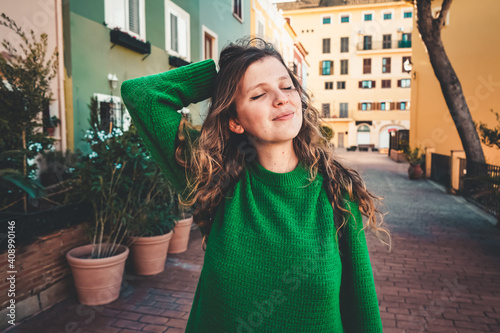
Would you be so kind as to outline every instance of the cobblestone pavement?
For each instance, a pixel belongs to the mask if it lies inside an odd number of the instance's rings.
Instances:
[[[391,252],[371,234],[367,237],[384,328],[384,332],[500,332],[500,230],[494,227],[490,217],[459,198],[447,194],[438,186],[428,180],[410,181],[407,176],[407,164],[399,164],[390,160],[384,155],[368,152],[339,153],[339,157],[359,171],[374,194],[384,197],[385,222],[392,234],[392,248]],[[131,268],[127,265],[122,294],[118,300],[108,305],[91,307],[79,305],[75,295],[13,328],[8,332],[35,333],[41,332],[62,333],[104,332],[108,333],[151,332],[184,332],[203,261],[200,232],[196,229],[191,232],[190,248],[184,254],[168,255],[165,272],[152,277],[133,276]]]
[[[396,163],[377,153],[356,152],[339,154],[342,159],[360,172],[370,191],[379,196],[383,196],[384,212],[388,212],[385,221],[392,234],[392,252],[372,235],[368,237],[369,248],[384,329],[386,333],[399,332],[500,332],[500,230],[493,225],[493,218],[460,198],[446,193],[439,185],[427,180],[409,181],[407,174],[408,164]]]

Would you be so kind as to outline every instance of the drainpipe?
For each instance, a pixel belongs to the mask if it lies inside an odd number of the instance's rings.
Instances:
[[[59,118],[61,121],[60,129],[61,151],[66,151],[67,147],[67,127],[65,113],[65,106],[64,83],[64,43],[63,39],[62,10],[62,0],[54,0],[55,4],[56,32],[57,49],[58,53],[57,88],[57,95]]]

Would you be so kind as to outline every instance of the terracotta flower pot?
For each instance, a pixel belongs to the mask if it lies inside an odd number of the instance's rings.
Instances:
[[[193,221],[193,217],[189,217],[191,218],[184,219],[177,222],[173,231],[174,232],[169,245],[168,253],[181,253],[186,251],[188,246],[189,239],[191,227]]]
[[[423,174],[423,171],[420,164],[415,164],[417,165],[410,165],[408,171],[409,179],[414,180],[416,180],[422,178]]]
[[[89,258],[92,250],[92,244],[75,248],[67,252],[66,259],[71,267],[74,281],[80,303],[87,305],[98,305],[107,304],[117,299],[119,296],[125,263],[129,253],[129,249],[124,245],[120,245],[116,255],[108,258],[92,259]]]
[[[165,263],[169,246],[173,231],[163,235],[148,237],[128,237],[132,242],[130,245],[131,257],[135,272],[139,275],[154,275],[163,271],[165,267]]]

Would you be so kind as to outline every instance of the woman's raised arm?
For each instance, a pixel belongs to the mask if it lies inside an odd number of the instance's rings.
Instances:
[[[122,98],[133,120],[140,135],[151,154],[178,193],[182,193],[186,186],[186,174],[184,168],[177,164],[175,158],[176,138],[182,116],[177,111],[192,103],[196,103],[210,97],[211,91],[217,74],[214,61],[209,59],[158,74],[132,79],[124,81],[121,87]]]

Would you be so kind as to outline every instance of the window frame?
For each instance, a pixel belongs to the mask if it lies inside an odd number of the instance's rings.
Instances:
[[[382,49],[392,49],[392,34],[383,34],[382,45]],[[386,35],[387,36],[389,36],[388,40],[385,40]],[[386,43],[390,44],[389,45],[389,47],[386,47]]]
[[[363,74],[371,74],[372,72],[371,68],[372,66],[371,58],[363,58],[363,63],[362,70]],[[369,64],[367,62],[368,60]]]
[[[391,62],[391,57],[382,57],[382,74],[390,74],[391,72],[391,67],[392,60]],[[388,63],[385,63],[384,65],[384,60],[385,60],[388,59]]]
[[[401,88],[411,88],[411,79],[409,78],[403,78],[405,79],[400,79],[401,84],[400,85]],[[405,85],[403,85],[403,82],[405,82]],[[406,84],[407,83],[409,84]]]
[[[332,24],[333,18],[331,14],[325,14],[321,16],[321,25],[327,25]],[[327,23],[324,23],[324,19],[326,18],[328,18],[331,20]]]
[[[342,102],[340,103],[339,104],[339,118],[349,118],[348,102]],[[345,105],[345,110],[343,110],[342,106]],[[345,115],[343,115],[343,111],[345,111]]]
[[[363,50],[372,50],[373,48],[373,36],[371,35],[364,35],[363,38]],[[368,43],[366,42],[369,41]],[[370,47],[367,47],[368,46]]]
[[[232,13],[233,17],[239,21],[240,23],[244,23],[244,8],[243,1],[245,0],[233,0],[232,2],[231,0],[232,6]],[[239,3],[240,15],[239,17],[238,14],[239,13],[235,12],[235,5],[237,3]]]
[[[176,56],[180,58],[184,59],[189,62],[191,61],[190,30],[190,14],[174,3],[169,0],[165,0],[165,27],[166,49],[169,54]],[[180,51],[176,51],[171,48],[171,20],[170,22],[171,17],[170,14],[172,13],[178,17],[183,18],[186,22],[186,36],[187,38],[185,48],[186,46],[186,56],[182,55]]]
[[[344,13],[339,15],[339,22],[340,24],[349,23],[351,22],[351,13]],[[344,18],[347,17],[347,21],[345,22],[342,21],[343,17]]]
[[[413,10],[403,9],[402,10],[402,16],[401,14],[402,19],[413,18]],[[408,17],[405,17],[405,13],[406,14],[409,13],[412,15]]]
[[[331,118],[331,107],[330,103],[322,103],[321,106],[321,118]],[[326,116],[325,108],[328,112],[328,116]],[[327,106],[327,108],[324,107]]]
[[[340,75],[348,75],[349,73],[349,60],[347,59],[341,59],[340,62]],[[345,67],[344,65],[345,63]],[[345,68],[345,72],[344,70]]]
[[[340,53],[349,53],[349,38],[348,36],[346,37],[341,37],[341,44]],[[346,41],[344,45],[343,40],[345,40]],[[343,47],[346,46],[346,48]]]
[[[106,26],[111,29],[118,28],[122,31],[130,35],[143,41],[146,41],[146,29],[145,6],[145,0],[139,0],[139,25],[140,33],[138,34],[130,30],[130,16],[129,14],[130,0],[121,1],[115,0],[105,0],[104,4],[105,8],[105,18]],[[113,11],[113,7],[120,3],[125,3],[124,12],[124,22],[125,26],[121,26],[115,23],[112,18],[114,14]]]
[[[373,11],[366,11],[362,12],[362,21],[364,22],[368,22],[373,21],[374,15],[375,17],[375,12]],[[366,20],[366,16],[368,15],[372,15],[371,16],[370,20]]]
[[[360,111],[373,111],[373,101],[361,101],[360,104],[361,106]],[[368,107],[369,105],[369,109]]]
[[[331,38],[323,38],[322,41],[322,54],[327,54],[331,53]],[[326,49],[325,44],[326,40],[328,42],[327,45],[327,52]]]
[[[337,81],[337,90],[345,90],[346,88],[346,81]]]
[[[372,89],[374,88],[373,84],[373,80],[361,80],[362,83],[361,86],[362,89]],[[367,83],[366,85],[364,84]],[[368,83],[369,81],[369,85]]]
[[[381,88],[384,89],[390,89],[392,85],[392,80],[390,79],[385,79],[381,80]],[[384,86],[384,82],[387,82],[385,83],[389,82],[388,86]]]
[[[210,29],[204,25],[202,23],[202,37],[201,44],[202,42],[201,49],[201,53],[202,59],[209,59],[205,53],[205,36],[206,34],[210,35],[213,39],[214,41],[212,46],[213,48],[212,52],[214,56],[210,59],[213,59],[217,64],[218,60],[218,53],[219,55],[218,48],[218,35]]]
[[[379,102],[380,107],[380,111],[392,111],[391,106],[392,101],[390,100],[383,100]],[[382,106],[383,102],[386,106],[386,109],[382,109]]]
[[[383,10],[381,13],[381,21],[390,21],[394,19],[394,10],[392,9],[388,10]],[[386,19],[385,16],[386,14],[390,14],[391,15],[390,18]]]
[[[321,76],[326,76],[333,75],[334,71],[334,64],[332,60],[322,60],[321,63]],[[325,74],[325,68],[326,70],[325,63],[329,63],[329,68],[328,66],[329,72],[329,74]]]
[[[323,89],[328,90],[333,90],[333,81],[325,81],[325,88]]]

